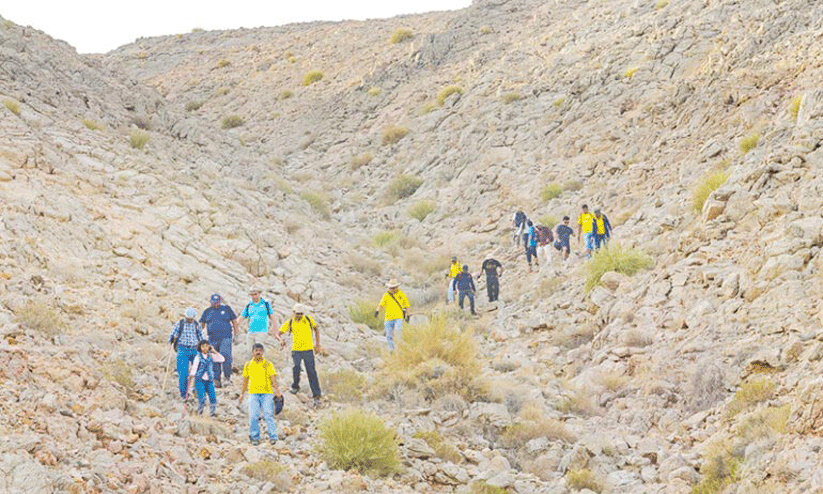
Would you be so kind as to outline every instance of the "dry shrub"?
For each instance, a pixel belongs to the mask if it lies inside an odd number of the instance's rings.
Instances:
[[[355,470],[361,473],[383,476],[396,472],[399,466],[397,442],[395,432],[387,427],[377,415],[360,410],[352,409],[335,413],[320,424],[320,434],[322,441],[319,452],[331,469]]]
[[[770,438],[784,434],[788,431],[788,425],[791,412],[791,406],[787,404],[781,407],[770,407],[764,408],[753,413],[747,417],[741,423],[736,426],[735,431],[738,438],[742,443],[747,445],[758,440]]]
[[[245,466],[242,471],[245,475],[256,480],[266,482],[270,482],[274,484],[274,491],[279,492],[289,492],[292,488],[292,483],[291,476],[286,468],[275,460],[262,460],[257,462],[251,463]]]
[[[463,457],[454,446],[444,441],[441,435],[436,431],[417,431],[413,437],[423,439],[435,452],[438,457],[446,461],[449,461],[453,463],[458,463],[462,461]]]
[[[102,129],[102,128],[99,123],[91,119],[82,119],[81,121],[86,128],[93,131],[98,131]]]
[[[745,137],[741,141],[739,146],[742,154],[746,154],[757,146],[760,138],[760,134],[755,133]]]
[[[558,223],[559,222],[557,217],[553,215],[544,215],[537,219],[537,224],[545,226],[553,230]]]
[[[392,34],[390,40],[391,44],[397,44],[407,40],[413,39],[414,35],[410,29],[401,28],[397,28]]]
[[[568,471],[565,476],[566,484],[571,488],[579,491],[584,489],[588,489],[599,494],[603,491],[603,486],[601,481],[589,470],[584,468],[582,469]]]
[[[356,156],[352,156],[350,163],[350,169],[354,170],[358,169],[364,166],[369,164],[373,158],[372,153],[367,152]]]
[[[348,307],[349,315],[353,323],[363,324],[376,331],[380,330],[381,324],[379,319],[374,316],[374,310],[377,304],[373,301],[365,299],[360,299],[355,302],[355,304]]]
[[[572,444],[576,441],[576,437],[567,429],[563,423],[557,420],[546,417],[542,412],[538,411],[538,416],[534,417],[529,413],[524,414],[523,411],[531,407],[524,407],[521,413],[519,420],[510,426],[506,427],[501,438],[501,444],[507,448],[514,448],[518,449],[523,447],[530,441],[544,436],[550,440],[560,440],[568,444]]]
[[[797,120],[799,112],[803,99],[803,95],[799,95],[792,98],[790,105],[789,111],[791,116],[793,120]]]
[[[612,373],[606,373],[599,376],[599,383],[608,391],[613,393],[624,387],[628,381],[625,376],[619,375]]]
[[[335,397],[336,401],[351,402],[357,402],[361,401],[366,384],[366,379],[362,374],[350,369],[344,369],[338,371],[322,374],[323,389],[326,393]]]
[[[706,174],[701,181],[697,184],[693,190],[693,206],[696,212],[700,213],[705,202],[712,193],[725,183],[729,175],[725,170],[715,170]]]
[[[280,95],[280,99],[283,100],[291,98],[295,94],[290,90],[286,89],[281,91]]]
[[[185,106],[185,110],[190,112],[199,110],[203,105],[205,101],[189,101]]]
[[[650,345],[654,342],[653,335],[635,328],[631,328],[624,336],[624,344],[631,347],[645,347]]]
[[[767,378],[763,378],[748,383],[744,383],[736,393],[731,401],[727,406],[727,413],[730,418],[753,405],[764,401],[770,398],[776,386],[774,382]]]
[[[543,202],[548,202],[548,201],[557,197],[562,193],[563,189],[559,184],[555,183],[551,183],[543,187],[541,194],[541,198]]]
[[[20,114],[20,110],[18,102],[12,99],[5,99],[3,103],[6,108],[10,111],[17,116],[21,115]]]
[[[726,487],[740,481],[740,469],[742,461],[742,452],[734,451],[729,442],[717,442],[708,446],[704,456],[704,462],[700,470],[703,477],[699,483],[692,488],[692,494],[714,494],[722,492]]]
[[[360,275],[373,278],[380,277],[382,273],[382,264],[372,259],[355,254],[350,253],[345,258],[345,262],[355,271]]]
[[[451,85],[453,86],[448,86],[440,91],[437,96],[437,102],[440,107],[444,106],[445,101],[453,94],[463,95],[463,90],[460,86]]]
[[[415,193],[419,187],[423,184],[424,180],[420,177],[403,174],[393,179],[388,188],[388,197],[392,202],[409,197]]]
[[[245,120],[241,116],[237,115],[230,115],[222,118],[222,129],[232,129],[241,126],[245,124]]]
[[[384,129],[382,135],[381,141],[383,145],[389,145],[397,143],[401,140],[409,133],[409,129],[405,127],[401,126],[391,126]]]
[[[390,387],[399,384],[408,388],[420,390],[427,399],[432,400],[448,394],[458,394],[467,400],[472,401],[487,394],[486,383],[478,379],[479,365],[476,356],[477,349],[471,330],[461,330],[453,319],[443,314],[432,315],[428,325],[411,325],[404,329],[402,339],[394,352],[385,357],[383,371],[384,383]]]
[[[376,234],[372,237],[372,241],[376,247],[384,247],[396,240],[400,233],[396,231],[384,231]]]
[[[150,134],[139,130],[135,130],[130,133],[129,140],[130,138],[130,146],[135,149],[143,149],[146,144],[150,138]]]
[[[515,92],[509,92],[505,94],[502,97],[503,102],[507,104],[520,100],[522,97],[519,93]]]
[[[582,324],[576,324],[565,329],[561,332],[555,332],[552,337],[553,343],[567,349],[573,349],[591,341],[594,337],[596,333],[596,328],[590,325]]]
[[[302,82],[303,86],[308,86],[315,83],[320,81],[324,78],[324,74],[320,71],[316,70],[312,70],[305,75]]]
[[[701,411],[712,407],[721,400],[722,400],[725,394],[723,382],[724,381],[721,369],[716,364],[709,362],[702,362],[696,368],[690,380],[686,399],[689,410],[693,412]]]
[[[592,401],[592,397],[589,391],[578,389],[568,389],[556,408],[563,413],[585,416],[590,416],[595,414],[597,410],[596,406]]]
[[[478,481],[473,481],[470,485],[470,494],[509,494],[512,492],[508,489],[490,485],[485,481],[481,480],[476,480]]]
[[[413,205],[409,207],[408,212],[409,216],[422,222],[425,218],[435,210],[436,206],[435,201],[429,200],[422,200],[417,202]]]
[[[331,213],[328,199],[324,194],[310,191],[305,191],[300,194],[300,198],[309,203],[313,211],[323,218],[327,220],[331,218]]]
[[[102,368],[102,372],[105,378],[119,384],[130,390],[134,390],[135,384],[131,370],[131,368],[123,359],[119,358],[112,361],[105,363]]]
[[[639,249],[633,248],[629,248],[617,243],[613,243],[595,252],[591,259],[585,265],[585,269],[587,277],[585,288],[588,292],[599,283],[602,275],[609,271],[613,271],[631,276],[641,270],[650,268],[653,264],[652,259]]]
[[[57,335],[64,329],[64,324],[61,316],[52,306],[40,301],[35,301],[30,299],[20,308],[15,313],[15,318],[17,322],[24,326],[50,337]]]

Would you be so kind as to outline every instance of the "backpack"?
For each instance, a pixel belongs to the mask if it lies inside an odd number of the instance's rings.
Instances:
[[[265,305],[267,313],[267,315],[272,315],[270,303],[264,299],[262,299]],[[245,307],[244,312],[245,314],[249,314],[250,316],[249,310],[251,303],[251,302]]]
[[[515,215],[515,226],[519,227],[520,226],[526,221],[526,214],[522,211],[518,211]]]
[[[307,315],[305,315],[306,318],[309,323],[310,329],[314,330],[316,326],[315,325],[311,317]],[[289,324],[288,324],[290,334],[292,331],[292,323],[294,319],[293,317],[289,319]]]
[[[547,227],[543,225],[535,225],[535,234],[536,240],[540,245],[544,245],[549,243],[553,241],[554,237],[552,231]]]

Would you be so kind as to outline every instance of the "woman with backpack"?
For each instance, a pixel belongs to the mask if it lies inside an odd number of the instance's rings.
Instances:
[[[187,393],[188,398],[192,382],[193,380],[199,403],[197,413],[202,414],[205,406],[206,394],[209,398],[210,408],[210,416],[216,416],[216,398],[214,382],[214,363],[223,363],[224,357],[215,351],[207,340],[201,340],[197,346],[197,353],[192,363],[189,375],[189,383]]]

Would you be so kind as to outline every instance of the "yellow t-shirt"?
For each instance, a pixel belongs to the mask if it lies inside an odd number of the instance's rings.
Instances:
[[[292,342],[292,351],[302,351],[313,350],[313,341],[312,328],[316,326],[313,320],[308,315],[304,315],[298,322],[294,317],[284,322],[280,329],[280,333],[285,333],[289,331],[289,324],[291,321]]]
[[[462,266],[458,263],[454,263],[450,265],[448,276],[449,274],[449,278],[455,278],[457,274],[459,274],[462,270]]]
[[[605,216],[601,215],[600,218],[594,217],[594,221],[596,222],[596,231],[595,233],[599,235],[603,235],[606,233],[605,224]]]
[[[592,232],[592,222],[594,215],[591,213],[581,213],[578,219],[578,223],[582,228],[582,233],[588,233]]]
[[[385,308],[385,320],[402,319],[404,316],[401,308],[408,308],[410,305],[407,297],[400,289],[393,295],[397,302],[396,304],[391,295],[387,292],[384,294],[380,301],[379,307]]]
[[[244,364],[242,375],[244,378],[248,378],[248,393],[253,394],[272,394],[273,392],[271,381],[271,377],[278,375],[272,363],[264,359],[258,363],[253,359]]]

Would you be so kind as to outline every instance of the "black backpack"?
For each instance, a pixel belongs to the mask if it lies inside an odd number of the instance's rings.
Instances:
[[[315,325],[311,317],[307,315],[305,315],[306,318],[309,323],[310,329],[314,330],[316,326]],[[289,324],[288,324],[290,334],[292,331],[292,323],[294,319],[293,317],[289,319]]]
[[[269,303],[269,302],[264,299],[263,300],[264,302],[266,307],[267,315],[271,315],[272,314],[271,307]],[[249,310],[251,303],[248,303],[244,310],[244,313],[249,314]]]
[[[525,213],[522,211],[517,211],[517,212],[515,216],[515,226],[520,226],[525,222],[527,218]]]

